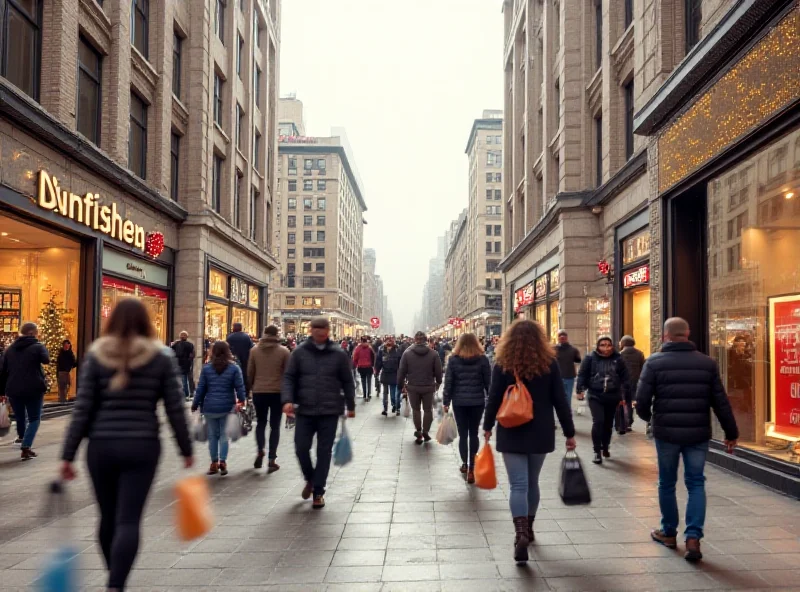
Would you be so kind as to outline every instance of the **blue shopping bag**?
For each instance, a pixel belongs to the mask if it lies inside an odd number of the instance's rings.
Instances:
[[[352,461],[352,446],[350,438],[345,425],[345,418],[342,416],[342,426],[339,438],[335,444],[333,454],[335,466],[343,466]]]
[[[34,584],[39,592],[77,592],[80,588],[78,579],[77,558],[78,550],[68,542],[62,542],[57,549],[47,557],[41,571],[41,574]],[[50,485],[50,508],[58,515],[65,515],[64,487],[60,482],[55,482]]]

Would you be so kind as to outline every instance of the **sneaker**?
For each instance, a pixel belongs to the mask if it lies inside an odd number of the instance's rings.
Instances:
[[[426,432],[423,434],[423,438],[426,443],[431,441],[432,439],[430,435]]]
[[[263,451],[262,451],[258,453],[254,462],[254,469],[261,469],[263,465],[263,460],[265,455]]]
[[[475,483],[475,479],[474,472],[473,470],[469,470],[467,474],[467,483],[469,484],[473,484]]]
[[[37,457],[37,454],[30,448],[22,448],[21,451],[21,460],[24,461],[30,460]]]
[[[267,469],[267,474],[271,474],[279,470],[280,466],[276,463],[274,459],[269,461]]]
[[[384,409],[381,414],[384,416],[388,416],[388,414],[387,409]]]
[[[595,452],[592,461],[595,464],[602,464],[602,458],[600,452]]]
[[[313,490],[313,483],[309,481],[307,481],[305,486],[301,494],[302,499],[306,500],[310,498],[312,494]]]
[[[660,529],[651,531],[651,539],[671,549],[676,549],[677,547],[676,536],[667,536],[662,529]],[[688,548],[688,539],[687,541],[687,550]],[[698,544],[698,552],[699,550],[699,542]]]
[[[324,496],[322,495],[315,495],[313,501],[312,508],[315,509],[321,509],[325,507],[325,503]]]
[[[702,554],[700,548],[700,540],[696,538],[688,538],[686,541],[686,549],[684,557],[686,561],[692,562],[696,562],[702,559]]]
[[[462,474],[466,474],[468,472],[468,468],[466,463],[465,463],[460,466],[460,471]]]
[[[226,461],[220,461],[219,463],[219,467],[220,475],[225,477],[228,473]]]
[[[603,450],[602,452],[602,456],[605,458],[610,458],[611,456],[609,451],[607,450]]]
[[[219,471],[219,464],[217,461],[213,461],[215,462],[212,462],[208,471],[207,470],[207,475],[216,475]]]

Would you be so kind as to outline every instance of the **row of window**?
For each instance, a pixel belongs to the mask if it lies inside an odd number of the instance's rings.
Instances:
[[[489,215],[500,215],[501,211],[501,206],[486,206],[486,214]]]
[[[212,207],[214,211],[221,214],[222,189],[223,185],[223,167],[224,159],[216,153],[213,157],[212,178]],[[241,228],[241,207],[242,185],[244,181],[244,174],[236,168],[236,182],[234,186],[233,209],[233,218],[232,223],[237,228]],[[247,236],[252,240],[256,240],[256,217],[257,207],[260,197],[260,193],[255,187],[251,187],[248,205],[248,220],[249,222]],[[177,137],[174,133],[172,137]],[[177,162],[175,166],[177,170]]]
[[[486,253],[501,253],[501,241],[494,241],[494,243],[491,241],[486,241]]]
[[[498,183],[502,182],[502,173],[499,172],[495,173],[488,172],[487,174],[486,172],[486,182],[489,183],[494,182]]]
[[[502,225],[486,225],[486,236],[502,236]]]
[[[303,180],[303,191],[313,191],[314,181],[309,179]],[[288,192],[296,192],[298,187],[297,180],[288,180]],[[317,188],[317,191],[325,191],[327,188],[327,180],[317,180],[316,184]]]
[[[303,198],[303,210],[313,210],[313,198]],[[289,210],[293,210],[297,209],[297,198],[291,197],[287,199],[287,207]],[[316,198],[317,206],[317,210],[325,211],[326,207],[326,198]]]
[[[492,136],[491,135],[486,137],[486,144],[492,145],[491,144],[501,145],[502,143],[502,135],[498,135]]]
[[[302,288],[325,288],[325,280],[324,276],[302,276]],[[287,275],[285,282],[285,286],[291,288],[297,287],[296,282],[296,275]]]
[[[502,198],[502,189],[486,189],[486,199],[489,200],[495,199],[493,200],[500,201]]]
[[[287,219],[287,224],[289,228],[293,228],[297,226],[297,217],[293,215],[289,215]],[[313,226],[313,216],[309,215],[303,217],[303,226]],[[319,226],[324,226],[326,222],[326,215],[318,215],[316,224]]]
[[[321,308],[323,300],[321,297],[301,297],[302,307],[310,307]],[[296,306],[296,296],[285,296],[285,303],[287,307]]]
[[[313,242],[313,231],[304,231],[303,236],[303,242]],[[316,242],[325,242],[325,231],[316,231]],[[296,244],[296,233],[288,233],[288,244]]]
[[[497,289],[497,290],[501,289],[502,285],[501,286],[502,280],[499,278],[494,278],[486,277],[485,284],[487,289]]]
[[[317,170],[323,173],[326,169],[326,159],[304,159],[304,170],[306,171]],[[290,175],[297,175],[297,157],[291,156],[288,159],[288,167]]]
[[[315,267],[315,272],[325,272],[325,263],[317,263],[315,264],[308,262],[303,264],[303,272],[311,272],[314,265]],[[296,263],[288,263],[287,266],[287,275],[291,276],[296,275]]]

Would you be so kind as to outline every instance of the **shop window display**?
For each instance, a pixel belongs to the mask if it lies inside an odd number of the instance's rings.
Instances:
[[[800,215],[800,129],[787,136],[709,182],[707,191],[709,230],[708,266],[711,355],[718,361],[740,431],[740,444],[786,461],[800,463],[800,320]],[[719,425],[715,425],[715,438],[723,438]]]
[[[608,297],[589,297],[587,300],[587,329],[588,343],[592,347],[601,336],[611,335],[611,326],[610,303]]]
[[[65,339],[69,339],[74,344],[79,342],[79,295],[81,278],[80,255],[80,243],[17,219],[0,215],[0,341],[4,350],[17,337],[20,325],[27,321],[35,321],[39,326],[39,338],[48,349],[51,358],[54,363]],[[58,391],[55,364],[44,369],[50,387],[45,397],[46,402],[58,401]],[[70,378],[75,385],[75,370]],[[74,386],[68,397],[74,398]]]
[[[104,320],[110,316],[111,312],[119,300],[132,297],[142,301],[148,311],[156,332],[156,338],[164,344],[167,339],[167,325],[168,293],[163,290],[146,286],[130,281],[104,275],[102,282],[102,292],[101,315]]]

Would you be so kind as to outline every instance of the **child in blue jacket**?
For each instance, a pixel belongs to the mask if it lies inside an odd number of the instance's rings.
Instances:
[[[211,460],[211,464],[207,474],[212,475],[219,473],[224,477],[228,472],[226,463],[229,443],[224,429],[229,414],[243,404],[246,398],[243,376],[240,368],[234,361],[229,345],[224,341],[216,341],[213,346],[209,362],[203,366],[192,406],[193,413],[199,408],[205,417],[208,429],[208,441]]]

